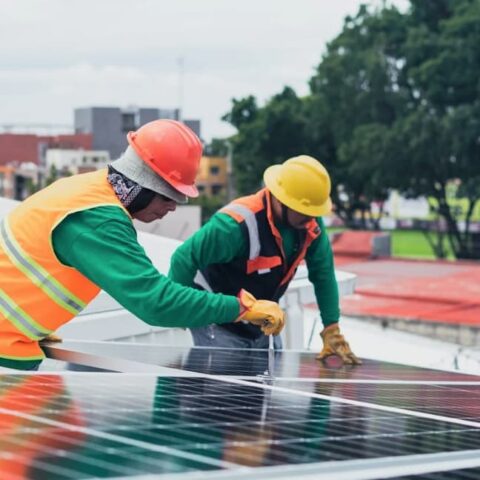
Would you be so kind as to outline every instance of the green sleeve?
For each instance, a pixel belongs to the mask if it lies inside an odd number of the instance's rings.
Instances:
[[[75,268],[110,295],[129,311],[148,324],[157,326],[194,328],[207,325],[211,323],[227,323],[237,318],[239,314],[239,304],[235,297],[219,294],[213,294],[182,286],[158,272],[137,240],[136,232],[129,218],[121,209],[111,206],[95,208],[71,214],[54,229],[52,237],[54,251],[61,262]]]
[[[330,243],[322,218],[316,218],[321,230],[320,236],[310,245],[306,255],[306,262],[308,270],[309,280],[313,284],[318,305],[324,327],[339,321],[340,316],[338,287],[335,275],[333,255]]]
[[[226,214],[222,213],[216,213],[205,225],[178,247],[171,259],[169,277],[173,280],[183,285],[192,286],[194,278],[198,270],[202,270],[209,265],[219,263],[227,263],[239,256],[245,255],[248,247],[240,226],[233,218]]]

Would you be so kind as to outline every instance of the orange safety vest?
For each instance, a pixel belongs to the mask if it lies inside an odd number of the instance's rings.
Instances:
[[[126,211],[108,182],[106,168],[98,171],[61,179],[25,200],[0,222],[0,357],[12,360],[41,360],[45,356],[37,342],[77,315],[100,291],[99,287],[74,268],[63,265],[56,257],[52,244],[52,233],[55,227],[72,213],[100,206],[116,206]]]
[[[309,220],[305,229],[297,230],[298,238],[297,247],[294,258],[288,263],[283,247],[282,237],[274,223],[270,194],[267,189],[263,189],[253,195],[239,198],[224,207],[220,211],[230,216],[238,222],[242,230],[248,249],[247,256],[235,259],[225,264],[219,263],[209,265],[196,273],[194,280],[195,285],[206,290],[232,295],[237,295],[242,287],[258,298],[278,301],[285,292],[299,265],[304,258],[310,245],[322,233],[316,219]],[[256,338],[263,334],[259,328],[251,324],[235,323],[218,325],[245,338]]]

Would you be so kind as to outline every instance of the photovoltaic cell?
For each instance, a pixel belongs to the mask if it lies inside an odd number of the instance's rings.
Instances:
[[[21,478],[70,479],[98,477],[102,478],[148,474],[163,475],[203,471],[238,471],[269,466],[298,465],[313,463],[480,449],[480,429],[344,403],[239,381],[221,381],[210,378],[161,377],[149,375],[77,373],[69,375],[12,375],[0,377],[1,397],[0,401],[1,433],[0,465],[3,479],[14,480]]]
[[[338,397],[358,401],[427,413],[459,419],[475,421],[480,423],[480,383],[476,385],[451,384],[447,385],[421,384],[412,384],[340,383],[319,382],[283,381],[281,379],[274,382],[275,386],[288,388],[293,390]]]

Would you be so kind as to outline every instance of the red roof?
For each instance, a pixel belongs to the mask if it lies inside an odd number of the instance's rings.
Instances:
[[[371,260],[339,255],[335,257],[335,263],[343,270],[357,274],[357,286],[354,294],[342,298],[342,312],[347,315],[358,316],[411,319],[459,325],[480,326],[480,262],[425,261],[401,259],[384,259]]]
[[[4,133],[0,135],[0,165],[12,164],[30,162],[38,164],[42,154],[47,148],[79,149],[90,150],[92,147],[92,134],[51,135],[53,136],[40,136],[32,134],[22,134]]]

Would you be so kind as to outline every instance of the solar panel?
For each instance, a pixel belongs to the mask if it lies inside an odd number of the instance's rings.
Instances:
[[[325,364],[317,362],[313,353],[292,351],[275,352],[272,378],[261,377],[268,363],[268,351],[172,347],[129,343],[119,344],[100,342],[67,342],[47,348],[47,354],[65,361],[75,361],[67,372],[5,375],[0,377],[0,468],[2,480],[38,479],[129,478],[203,478],[207,475],[212,478],[311,478],[346,479],[403,478],[474,478],[480,467],[480,376],[464,375],[367,360],[359,367],[343,367],[335,358]],[[136,373],[78,372],[81,365]]]
[[[328,398],[315,393],[297,392],[236,379],[219,380],[208,377],[159,377],[154,375],[76,373],[68,374],[7,375],[0,378],[3,400],[0,404],[2,432],[0,463],[3,479],[35,478],[62,479],[151,475],[157,476],[179,474],[186,478],[207,471],[230,478],[248,478],[259,475],[278,477],[287,466],[291,475],[294,467],[306,474],[313,467],[318,475],[328,466],[327,472],[353,462],[366,462],[370,466],[380,459],[397,458],[396,468],[408,459],[431,455],[446,456],[467,450],[479,460],[473,449],[480,449],[480,429],[470,426],[398,412],[383,410],[374,405],[364,406]]]

